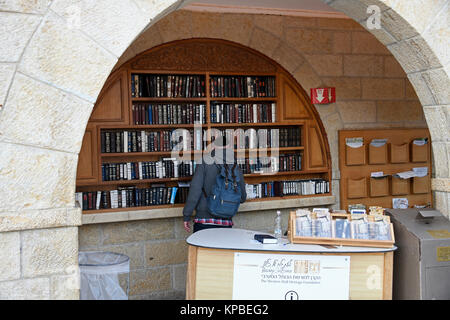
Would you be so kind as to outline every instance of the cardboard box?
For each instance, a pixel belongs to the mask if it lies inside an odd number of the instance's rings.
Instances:
[[[439,211],[431,209],[385,209],[391,218],[394,228],[397,249],[394,254],[393,293],[393,299],[421,299],[425,300],[436,299],[450,299],[450,221],[442,215]]]

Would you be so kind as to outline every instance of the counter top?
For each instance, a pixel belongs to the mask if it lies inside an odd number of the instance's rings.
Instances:
[[[388,248],[359,247],[351,246],[339,246],[333,247],[329,246],[305,244],[290,244],[287,238],[283,237],[281,244],[263,244],[253,239],[255,234],[270,234],[265,232],[256,231],[234,228],[215,228],[202,230],[192,234],[186,240],[189,245],[207,248],[235,250],[269,251],[292,252],[309,252],[332,253],[365,253],[387,252],[396,250],[396,247]]]

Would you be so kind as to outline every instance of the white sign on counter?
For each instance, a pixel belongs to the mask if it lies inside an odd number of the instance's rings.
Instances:
[[[350,256],[273,254],[245,253],[237,252],[234,256],[233,299],[254,300],[260,299],[281,300],[345,300],[349,298]]]

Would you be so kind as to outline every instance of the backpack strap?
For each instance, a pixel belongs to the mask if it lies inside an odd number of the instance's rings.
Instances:
[[[206,167],[204,170],[204,179],[202,187],[202,191],[204,196],[206,197],[204,198],[207,198],[207,194],[205,190],[204,185],[206,177]]]
[[[237,184],[236,179],[235,170],[237,163],[234,163],[233,168],[232,166],[232,171],[233,187],[236,192]]]
[[[228,188],[228,167],[227,163],[224,163],[225,175],[225,186],[227,190]]]

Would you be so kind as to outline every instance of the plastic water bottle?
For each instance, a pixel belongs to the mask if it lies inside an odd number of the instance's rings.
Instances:
[[[277,214],[275,221],[275,225],[274,234],[275,238],[277,238],[277,242],[280,243],[281,241],[282,234],[281,223],[281,213],[278,209]]]

